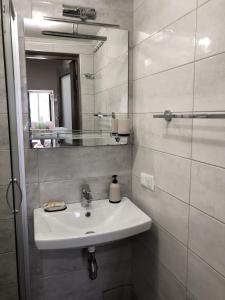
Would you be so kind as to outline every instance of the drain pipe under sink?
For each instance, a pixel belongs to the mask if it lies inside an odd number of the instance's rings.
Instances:
[[[88,247],[88,265],[89,277],[91,280],[95,280],[97,277],[97,273],[98,269],[97,262],[95,257],[96,249],[94,246],[90,246],[92,247]]]

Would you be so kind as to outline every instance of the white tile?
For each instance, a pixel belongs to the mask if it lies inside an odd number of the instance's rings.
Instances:
[[[198,4],[198,6],[200,6],[206,3],[207,2],[211,0],[197,0]]]
[[[190,160],[181,158],[173,155],[170,155],[156,151],[143,147],[138,147],[134,146],[133,151],[133,172],[136,176],[140,177],[140,173],[143,172],[153,175],[155,178],[155,182],[156,186],[171,194],[180,199],[188,203],[189,201],[190,175],[190,168],[191,164]]]
[[[93,74],[94,70],[94,59],[93,55],[88,55],[82,54],[79,56],[80,60],[80,69],[81,75],[85,73],[89,73]]]
[[[109,29],[105,29],[101,34],[105,36],[107,36],[107,42],[105,42],[101,48],[94,54],[94,72],[96,73],[101,69],[111,63],[117,58],[128,51],[128,31],[124,30]]]
[[[191,184],[191,196],[190,200],[192,205],[198,208],[208,214],[224,222],[225,222],[225,203],[224,199],[225,191],[225,169],[220,168],[200,163],[192,161]]]
[[[112,62],[95,74],[95,82],[94,80],[95,86],[95,93],[109,89],[128,82],[128,52],[123,54],[119,57],[115,58]]]
[[[182,0],[178,0],[180,1],[174,0],[170,1],[164,0],[155,0],[149,1],[147,0],[142,2],[134,12],[134,44],[136,44],[144,39],[145,39],[162,29],[183,16],[195,8],[196,8],[196,0],[188,0],[190,1]],[[136,1],[139,5],[140,2],[141,1]],[[136,8],[137,7],[137,3],[135,3]]]
[[[171,122],[167,122],[163,119],[154,119],[152,114],[134,114],[133,117],[134,143],[135,144],[145,146],[157,150],[189,158],[191,154],[191,141],[192,127],[192,123],[191,119],[175,119]]]
[[[224,31],[225,21],[224,16],[225,4],[224,0],[212,0],[207,3],[198,9],[197,40],[197,53],[196,51],[197,58],[201,58],[215,54],[221,52],[225,50],[225,40]]]
[[[81,97],[81,109],[82,113],[88,113],[93,114],[94,112],[94,95],[82,94]]]
[[[225,167],[225,153],[224,149],[225,145],[225,120],[221,119],[221,120],[214,119],[212,120],[201,119],[197,120],[194,120],[193,124],[193,135],[192,154],[192,158],[196,160],[204,162],[223,167]]]
[[[193,95],[193,79],[194,75],[193,64],[188,65],[184,66],[164,72],[151,76],[142,78],[133,82],[133,113],[162,112],[167,109],[171,109],[173,111],[192,111]]]
[[[127,114],[128,112],[128,83],[126,83],[119,86],[109,89],[106,90],[102,92],[95,94],[95,112],[105,112],[110,114],[110,113],[114,112],[118,114]]]
[[[180,241],[184,244],[187,244],[188,224],[188,205],[183,202],[156,188],[156,192],[152,192],[144,188],[140,184],[140,178],[133,176],[132,185],[133,196],[133,200],[142,210],[153,218],[153,222],[155,221]]]
[[[206,59],[200,61],[196,63],[195,80],[195,90],[194,109],[197,111],[207,111],[225,110],[225,100],[224,102],[225,87],[224,83],[225,79],[225,54],[222,54]]]
[[[196,209],[191,207],[190,212],[190,222],[189,231],[190,237],[189,242],[190,240],[190,246],[191,250],[200,256],[205,261],[224,276],[225,274],[225,262],[224,258],[225,248],[225,238],[224,240],[225,232],[225,224],[218,221],[210,217]]]
[[[225,278],[224,278],[198,257],[191,252],[189,252],[188,267],[188,288],[189,292],[193,295],[193,299],[206,300],[204,299],[211,300],[224,300],[225,290]]]
[[[133,10],[137,9],[145,0],[134,0],[133,3]]]
[[[146,40],[141,43],[134,48],[133,56],[134,62],[134,79],[137,79],[141,77],[155,73],[178,66],[187,63],[192,62],[194,58],[195,32],[195,24],[196,20],[195,16],[196,12],[193,12],[165,29]]]

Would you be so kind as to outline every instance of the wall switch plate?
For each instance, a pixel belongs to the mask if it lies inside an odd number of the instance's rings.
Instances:
[[[143,172],[141,174],[141,185],[148,189],[152,191],[155,191],[155,185],[154,176],[151,175]]]

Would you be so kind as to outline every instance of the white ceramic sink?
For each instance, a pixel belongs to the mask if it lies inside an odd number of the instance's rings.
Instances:
[[[82,207],[80,203],[69,204],[66,210],[58,212],[46,212],[41,208],[34,210],[34,232],[35,242],[38,249],[57,249],[76,248],[92,246],[126,238],[140,233],[150,229],[152,222],[150,218],[137,207],[127,198],[123,198],[119,204],[112,204],[107,200],[92,201],[90,212],[91,216],[89,217],[85,216],[87,210]]]

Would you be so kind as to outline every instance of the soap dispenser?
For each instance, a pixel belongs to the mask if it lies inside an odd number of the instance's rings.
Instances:
[[[110,190],[109,201],[112,203],[119,203],[121,201],[120,184],[119,184],[117,179],[118,175],[113,175],[112,177],[113,179],[111,184],[110,185]]]

